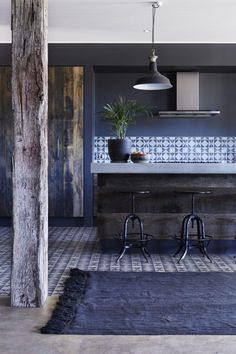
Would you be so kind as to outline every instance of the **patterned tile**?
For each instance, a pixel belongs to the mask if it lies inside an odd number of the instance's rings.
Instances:
[[[129,137],[132,143],[132,151],[142,151],[150,153],[150,161],[153,162],[206,162],[210,163],[213,162],[222,163],[220,162],[232,163],[236,163],[236,137],[159,137],[152,137],[139,136],[135,137]],[[110,161],[108,154],[107,141],[110,137],[96,136],[94,140],[94,161],[102,163]]]
[[[96,236],[96,228],[74,227],[66,227],[54,228],[49,228],[49,295],[54,295],[62,293],[65,280],[68,276],[71,268],[77,267],[84,270],[91,271],[134,271],[138,272],[143,271],[172,272],[204,272],[215,271],[236,272],[236,263],[233,255],[225,255],[211,254],[214,263],[210,263],[207,259],[202,258],[201,255],[188,253],[184,261],[178,264],[171,254],[164,254],[152,253],[149,263],[145,262],[141,254],[133,252],[125,255],[119,264],[115,263],[119,253],[103,253],[100,248],[100,244]],[[12,232],[10,228],[0,227],[0,295],[9,295],[10,291],[11,247],[12,249]]]

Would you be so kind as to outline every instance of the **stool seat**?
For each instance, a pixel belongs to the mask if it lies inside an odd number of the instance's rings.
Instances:
[[[209,236],[206,235],[205,230],[205,226],[203,221],[200,217],[195,211],[195,195],[204,195],[213,193],[209,190],[182,190],[180,191],[176,191],[176,193],[186,194],[191,195],[191,213],[184,217],[182,223],[182,227],[180,241],[180,245],[175,254],[173,255],[175,256],[183,250],[182,254],[177,263],[184,259],[189,249],[189,240],[191,235],[189,230],[191,225],[193,229],[196,222],[197,228],[197,235],[196,233],[197,239],[198,245],[201,253],[208,258],[211,263],[212,261],[207,252],[206,247],[206,240],[209,244]]]
[[[210,194],[213,192],[209,190],[180,190],[178,191],[174,191],[174,193],[185,194],[195,194],[193,195],[202,194]]]
[[[148,190],[133,190],[131,191],[121,191],[118,193],[123,193],[131,195],[132,199],[131,209],[131,213],[127,215],[124,221],[123,232],[122,236],[119,233],[119,238],[122,242],[122,246],[119,257],[117,258],[117,262],[119,262],[125,254],[126,250],[132,247],[138,247],[141,251],[146,261],[148,262],[148,257],[150,257],[149,253],[146,248],[148,242],[151,237],[151,235],[144,233],[143,227],[143,223],[140,217],[136,214],[135,207],[135,199],[136,195],[144,195],[152,193]],[[128,225],[131,221],[132,229],[134,229],[135,221],[139,227],[139,232],[128,232]]]
[[[119,193],[130,194],[148,194],[152,193],[148,190],[142,191],[132,190],[134,191],[119,191]]]

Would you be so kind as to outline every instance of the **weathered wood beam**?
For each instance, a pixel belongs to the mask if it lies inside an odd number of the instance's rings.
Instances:
[[[39,307],[45,302],[48,290],[48,181],[47,170],[48,164],[47,119],[48,92],[48,67],[47,44],[47,0],[12,0],[12,99],[14,123],[13,185],[13,229],[14,233],[12,270],[11,279],[11,305],[17,307]]]

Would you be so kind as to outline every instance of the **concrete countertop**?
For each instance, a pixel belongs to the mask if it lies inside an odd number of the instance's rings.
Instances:
[[[236,174],[236,163],[97,163],[93,162],[91,165],[91,173],[117,174],[118,173],[135,173],[139,174],[143,173],[156,174]]]

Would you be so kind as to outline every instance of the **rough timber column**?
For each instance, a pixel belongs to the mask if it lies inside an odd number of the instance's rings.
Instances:
[[[13,226],[14,232],[13,255],[11,282],[11,305],[18,307],[39,307],[46,301],[48,286],[48,180],[47,172],[48,160],[47,125],[48,85],[47,25],[47,0],[12,0],[12,98],[14,122],[14,145],[13,168]]]

